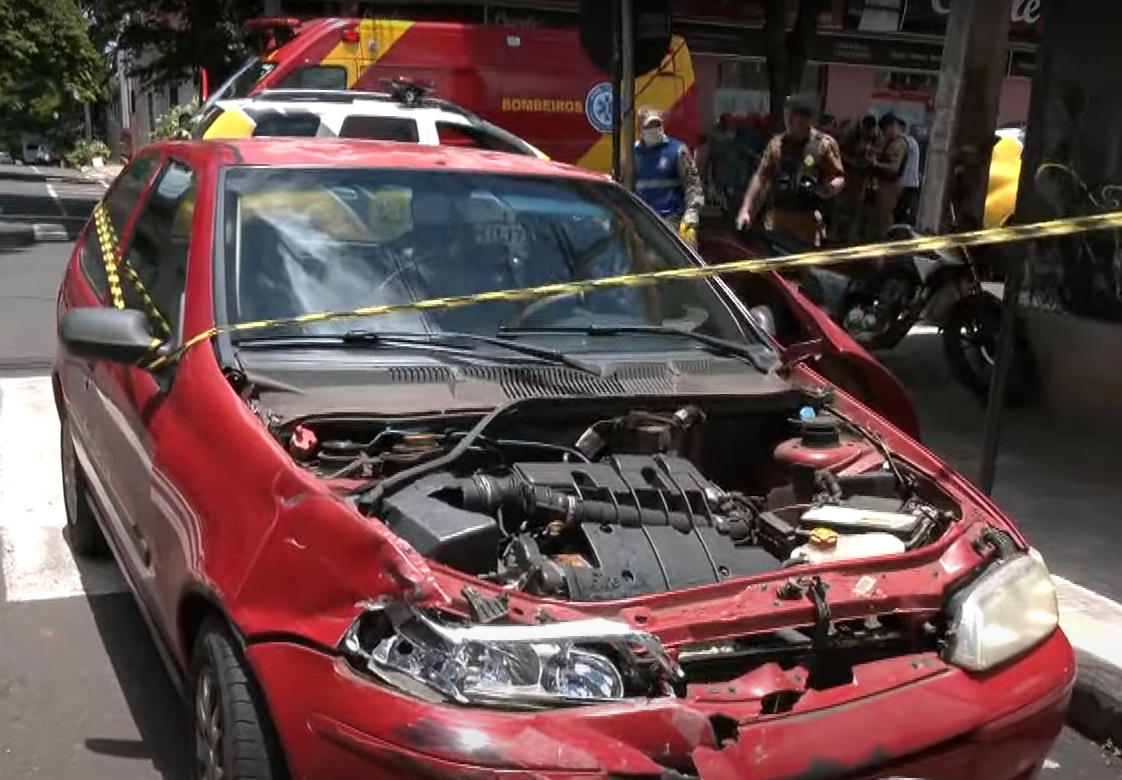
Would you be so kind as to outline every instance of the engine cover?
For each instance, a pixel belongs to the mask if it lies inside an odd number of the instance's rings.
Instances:
[[[527,484],[573,495],[590,502],[601,502],[618,507],[620,522],[582,522],[573,532],[583,536],[590,561],[567,555],[555,560],[564,571],[569,598],[583,601],[608,600],[695,587],[737,577],[777,570],[780,561],[760,547],[737,546],[727,535],[718,531],[718,518],[713,515],[706,494],[717,490],[686,458],[656,456],[615,456],[601,463],[523,463],[513,466],[514,473]]]

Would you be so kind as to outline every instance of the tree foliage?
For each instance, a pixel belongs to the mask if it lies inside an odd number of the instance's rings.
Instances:
[[[0,0],[0,131],[7,135],[19,132],[46,133],[72,124],[77,113],[80,122],[82,100],[96,100],[105,93],[106,58],[91,42],[87,22],[75,0]]]
[[[771,116],[773,128],[778,132],[784,128],[783,107],[787,96],[797,91],[802,82],[809,54],[810,44],[817,30],[818,20],[827,7],[827,0],[799,0],[793,25],[788,30],[789,0],[765,0],[764,11],[765,48],[768,72]]]
[[[101,30],[114,35],[117,43],[131,58],[130,72],[149,84],[174,83],[198,77],[200,69],[206,69],[211,84],[223,80],[248,56],[243,46],[245,21],[263,12],[260,0],[86,0]]]

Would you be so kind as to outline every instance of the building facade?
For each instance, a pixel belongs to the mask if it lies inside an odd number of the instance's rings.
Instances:
[[[802,87],[804,92],[817,94],[825,112],[840,118],[857,118],[867,113],[882,114],[890,109],[907,120],[916,136],[923,138],[931,124],[943,39],[951,0],[830,0],[819,24]],[[687,38],[693,56],[702,124],[708,124],[724,113],[754,113],[768,110],[768,90],[764,53],[762,0],[673,0],[677,30]],[[576,26],[579,0],[509,0],[493,3],[470,0],[435,2],[392,0],[267,0],[266,16],[314,17],[333,14],[441,20],[526,26]],[[1026,122],[1040,21],[1040,0],[1013,0],[1011,51],[1001,95],[999,117],[1001,125]],[[792,17],[798,0],[789,0]]]

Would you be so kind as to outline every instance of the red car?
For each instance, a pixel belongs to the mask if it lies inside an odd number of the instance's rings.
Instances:
[[[57,394],[69,539],[77,552],[115,554],[188,701],[197,777],[236,780],[400,778],[702,778],[706,780],[915,776],[933,780],[1034,778],[1063,724],[1076,670],[1047,570],[1001,511],[908,435],[817,373],[822,350],[848,350],[833,328],[815,333],[822,343],[779,347],[763,326],[820,322],[797,295],[765,275],[737,288],[772,304],[754,312],[722,281],[682,280],[655,286],[566,291],[530,302],[504,300],[352,318],[302,316],[701,263],[636,197],[599,175],[556,163],[475,150],[362,141],[255,139],[235,142],[165,142],[148,147],[120,174],[79,241],[58,296]]]

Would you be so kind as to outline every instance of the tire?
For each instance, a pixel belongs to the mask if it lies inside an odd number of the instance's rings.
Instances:
[[[109,549],[91,504],[86,477],[76,456],[73,434],[68,416],[63,414],[60,423],[60,463],[66,519],[64,535],[68,544],[75,555],[92,558],[104,558],[109,556]]]
[[[942,334],[945,354],[954,378],[985,404],[988,397],[1001,326],[1003,304],[997,297],[987,293],[980,293],[961,298],[949,310]],[[1012,406],[1021,406],[1034,400],[1037,388],[1036,365],[1021,325],[1018,321],[1015,329],[1012,359],[1006,389],[1006,403]],[[966,333],[972,334],[978,348],[978,356],[973,361],[967,350]]]
[[[208,619],[202,626],[193,649],[189,679],[189,707],[188,718],[193,766],[191,777],[200,780],[210,780],[219,776],[224,780],[283,780],[286,776],[274,730],[261,694],[228,628],[220,620]],[[221,775],[212,771],[221,766]]]

